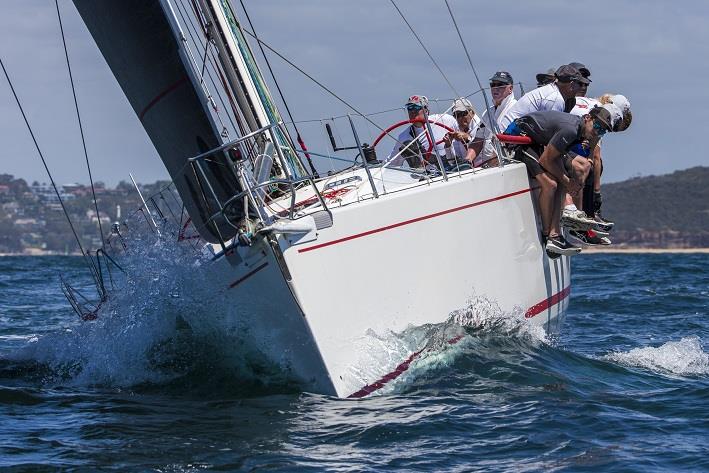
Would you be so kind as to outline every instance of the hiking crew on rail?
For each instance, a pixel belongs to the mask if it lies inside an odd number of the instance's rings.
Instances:
[[[624,131],[632,121],[629,101],[622,95],[606,94],[597,99],[585,97],[591,81],[589,69],[582,63],[575,62],[536,75],[539,86],[515,100],[513,89],[514,82],[510,72],[498,71],[489,79],[493,103],[479,118],[470,102],[465,96],[455,100],[450,113],[429,114],[429,100],[423,95],[411,95],[405,105],[411,125],[402,132],[388,158],[389,164],[399,166],[406,162],[411,168],[422,168],[428,173],[438,172],[436,155],[447,170],[465,167],[486,167],[499,164],[494,141],[496,133],[503,132],[500,137],[504,145],[505,135],[527,136],[533,140],[529,145],[507,144],[506,148],[516,159],[526,165],[530,178],[536,180],[540,188],[539,205],[542,223],[542,240],[549,257],[578,254],[582,248],[567,241],[561,230],[566,227],[573,242],[583,245],[610,245],[608,235],[614,224],[601,216],[600,179],[603,167],[601,155],[601,139],[606,133]],[[426,120],[437,125],[430,127],[434,137],[429,138]]]

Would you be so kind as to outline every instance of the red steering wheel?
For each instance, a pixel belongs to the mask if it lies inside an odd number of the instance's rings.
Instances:
[[[408,124],[416,123],[420,123],[423,121],[419,119],[410,119],[408,120],[401,121],[390,126],[380,133],[377,137],[373,142],[371,146],[373,148],[391,131],[395,129]],[[426,137],[428,138],[429,146],[426,152],[427,155],[430,155],[432,151],[434,146],[443,142],[445,140],[441,139],[434,144],[431,139],[428,135],[428,130],[426,130]],[[430,120],[425,120],[432,125],[435,125],[444,129],[450,132],[455,132],[455,130],[444,124],[436,121]]]

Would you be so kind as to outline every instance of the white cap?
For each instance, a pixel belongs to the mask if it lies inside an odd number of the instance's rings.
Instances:
[[[610,113],[611,121],[611,130],[615,129],[616,125],[623,120],[623,113],[619,107],[614,103],[607,103],[601,106]]]
[[[623,95],[619,94],[618,94],[611,96],[611,100],[614,105],[615,105],[623,112],[630,109],[630,103],[627,98]]]
[[[424,108],[427,108],[429,104],[429,101],[427,97],[422,95],[413,95],[408,98],[408,99],[405,105],[407,106],[412,105],[417,105]]]
[[[461,97],[461,98],[454,100],[451,113],[462,112],[474,112],[474,108],[472,104],[468,99]]]

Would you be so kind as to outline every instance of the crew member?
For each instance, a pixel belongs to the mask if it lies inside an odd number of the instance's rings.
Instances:
[[[542,222],[542,235],[547,252],[552,258],[561,255],[572,255],[578,253],[581,249],[568,243],[560,232],[560,214],[563,198],[566,192],[574,195],[580,191],[583,182],[573,167],[567,153],[576,146],[589,147],[591,142],[595,141],[613,128],[610,112],[604,108],[598,106],[582,117],[554,110],[533,112],[517,119],[506,129],[505,134],[529,136],[533,141],[533,146],[518,146],[514,157],[526,165],[530,177],[535,177],[540,186],[539,204]]]

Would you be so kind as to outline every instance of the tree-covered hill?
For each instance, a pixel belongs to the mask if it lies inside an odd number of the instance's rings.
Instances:
[[[709,247],[709,167],[695,167],[665,175],[640,177],[634,178],[621,182],[603,185],[603,214],[617,223],[612,236],[614,243],[632,246],[670,248]]]

